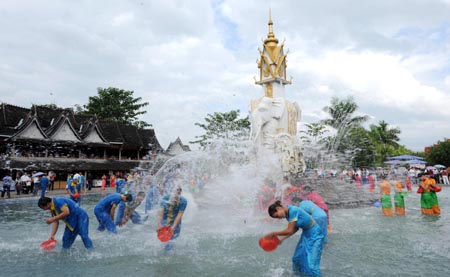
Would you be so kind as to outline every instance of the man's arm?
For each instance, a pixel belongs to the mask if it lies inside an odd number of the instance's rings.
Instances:
[[[184,213],[184,211],[179,211],[174,221],[174,223],[171,228],[172,230],[172,232],[174,232],[177,226],[181,220]]]
[[[113,204],[110,211],[110,216],[113,222],[114,222],[114,219],[116,206],[117,205]]]

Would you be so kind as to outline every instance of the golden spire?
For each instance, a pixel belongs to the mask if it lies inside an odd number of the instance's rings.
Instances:
[[[269,32],[267,38],[264,42],[264,44],[273,43],[278,44],[278,40],[275,36],[273,32],[273,24],[271,14],[271,9],[269,9],[269,24],[268,22],[269,28]]]

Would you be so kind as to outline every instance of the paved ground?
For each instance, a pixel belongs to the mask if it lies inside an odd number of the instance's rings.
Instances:
[[[24,194],[22,193],[18,196],[16,191],[11,191],[11,199],[27,198],[34,197],[40,197],[41,192],[40,190],[37,196],[34,196],[32,193],[28,194]],[[48,191],[47,189],[46,194],[46,196],[51,197],[59,196],[68,195],[67,191],[62,189],[57,189],[59,190]],[[86,190],[86,195],[93,194],[99,194],[103,191],[98,187],[94,188],[90,189],[92,190]],[[111,193],[115,192],[115,188],[107,187],[105,191],[107,193]],[[0,196],[0,201],[5,200],[3,199],[8,199],[6,195],[2,198]]]

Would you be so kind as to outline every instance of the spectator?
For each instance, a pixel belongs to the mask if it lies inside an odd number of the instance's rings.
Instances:
[[[1,197],[3,198],[6,192],[8,198],[11,198],[10,193],[10,188],[13,181],[8,171],[3,179],[3,192],[2,190]]]

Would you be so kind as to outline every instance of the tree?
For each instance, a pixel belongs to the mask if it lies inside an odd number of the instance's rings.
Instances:
[[[207,114],[207,117],[205,117],[205,123],[195,123],[195,125],[200,127],[205,130],[205,134],[195,137],[199,139],[189,143],[199,143],[203,147],[211,143],[213,140],[222,138],[229,139],[238,139],[247,138],[250,130],[250,124],[249,117],[243,118],[239,118],[239,110],[231,110],[233,111],[222,113],[216,112],[213,114]]]
[[[146,113],[147,111],[142,111],[141,109],[149,104],[148,102],[141,103],[142,99],[141,97],[134,98],[133,95],[134,91],[128,91],[121,89],[110,87],[108,88],[97,88],[98,96],[93,96],[89,97],[89,103],[82,108],[76,107],[77,112],[84,114],[96,115],[100,118],[106,120],[112,120],[127,124],[135,125],[140,128],[143,128],[152,125],[138,120],[138,116]]]
[[[438,140],[437,145],[433,146],[426,156],[427,156],[427,161],[428,161],[432,164],[441,164],[446,166],[450,165],[450,140],[446,139],[443,142],[439,141]]]
[[[390,127],[388,123],[382,120],[376,125],[370,125],[370,129],[369,133],[371,138],[373,142],[377,147],[377,152],[378,160],[377,158],[378,163],[382,163],[388,156],[394,155],[394,153],[400,146],[398,143],[400,140],[398,136],[401,132],[398,127]]]
[[[329,144],[327,146],[328,150],[332,152],[338,151],[341,152],[345,152],[346,148],[342,144],[346,138],[347,135],[353,128],[358,127],[364,122],[368,120],[368,116],[354,116],[354,113],[358,110],[358,105],[354,101],[352,97],[349,97],[343,100],[336,97],[331,98],[331,105],[323,108],[323,110],[329,114],[331,118],[327,119],[321,121],[322,124],[329,126],[336,129],[336,135],[329,140]]]
[[[306,128],[307,126],[307,131],[301,131],[305,133],[309,136],[313,138],[313,142],[318,142],[323,134],[328,131],[325,126],[320,123],[312,123],[310,124],[305,124]]]

